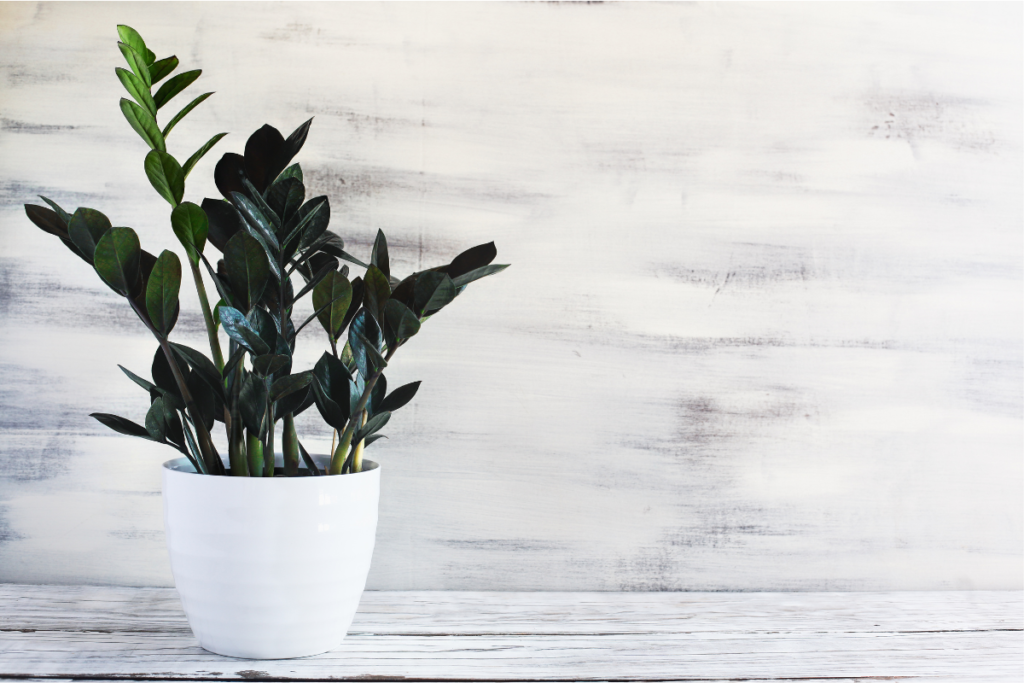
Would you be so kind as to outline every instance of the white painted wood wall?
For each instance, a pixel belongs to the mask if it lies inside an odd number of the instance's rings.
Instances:
[[[464,248],[493,239],[511,270],[471,288],[397,357],[392,382],[425,380],[414,406],[398,414],[372,455],[385,469],[372,589],[787,590],[1022,588],[1023,425],[1022,416],[1022,6],[1018,4],[374,4],[2,3],[0,19],[0,581],[169,585],[159,497],[159,465],[172,451],[108,432],[86,414],[103,410],[142,420],[147,400],[115,367],[147,372],[155,345],[131,314],[79,260],[27,221],[20,206],[42,193],[69,207],[91,206],[138,230],[147,249],[177,248],[162,201],[141,172],[145,147],[120,116],[115,23],[137,27],[156,52],[205,70],[196,91],[218,91],[173,132],[171,150],[184,157],[216,131],[231,132],[190,177],[189,199],[214,196],[213,163],[266,121],[287,132],[310,116],[317,117],[300,159],[312,190],[331,195],[333,227],[364,257],[377,228],[386,230],[400,272],[444,262]],[[203,345],[195,298],[185,300],[177,339]],[[312,331],[301,340],[309,364],[322,352],[321,337]],[[301,426],[324,449],[330,435],[311,419]]]

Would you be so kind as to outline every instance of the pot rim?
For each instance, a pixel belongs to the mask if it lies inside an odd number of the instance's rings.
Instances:
[[[200,475],[194,469],[188,458],[183,456],[166,461],[162,465],[162,469],[170,473],[189,475]],[[205,477],[214,476],[219,480],[247,481],[246,482],[284,480],[289,481],[303,479],[318,480],[320,477],[307,474],[299,477],[240,477],[209,475],[201,475]],[[339,477],[347,477],[355,475],[366,474],[379,470],[381,466],[378,462],[363,458],[363,468],[360,472],[341,475],[326,474],[321,476],[334,478]],[[326,467],[330,461],[328,456],[317,454],[310,454],[316,464]],[[275,459],[283,464],[283,457],[282,453],[277,453]],[[230,463],[222,458],[226,468],[230,471]]]

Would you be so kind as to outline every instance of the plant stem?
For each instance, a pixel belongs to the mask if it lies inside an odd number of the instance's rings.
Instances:
[[[224,361],[215,323],[209,303],[205,285],[198,267],[198,263],[189,259],[190,264],[196,288],[199,298],[206,326],[213,359],[218,371],[223,371]]]
[[[341,474],[343,467],[347,460],[347,453],[356,429],[356,424],[361,421],[356,417],[362,414],[370,397],[372,390],[383,371],[383,367],[370,376],[365,383],[364,391],[347,425],[337,449],[333,453],[329,474]],[[390,361],[397,349],[397,345],[395,349],[389,349],[384,361]]]
[[[246,444],[248,459],[248,467],[250,476],[255,477],[259,477],[264,476],[264,460],[263,445],[258,435],[246,429]]]
[[[298,448],[298,441],[294,421],[294,417],[293,413],[287,413],[284,417],[282,429],[282,448],[284,459],[284,472],[285,476],[296,476],[298,473],[300,456]]]
[[[167,340],[158,336],[159,343],[166,357],[187,409],[192,418],[200,449],[208,470],[212,474],[224,474],[223,465],[212,442],[210,434],[193,399]]]
[[[273,404],[268,398],[267,402],[268,418],[270,422],[264,449],[264,476],[273,478],[275,470],[275,451],[274,447],[275,435],[275,424],[273,412]]]
[[[229,457],[232,475],[245,477],[249,476],[249,471],[242,424],[241,419],[236,416],[232,422],[231,432],[229,435]]]
[[[352,472],[356,473],[361,472],[362,462],[362,457],[364,448],[365,440],[361,440],[355,447],[353,451]],[[365,410],[362,414],[360,427],[365,426],[367,419],[367,413]]]

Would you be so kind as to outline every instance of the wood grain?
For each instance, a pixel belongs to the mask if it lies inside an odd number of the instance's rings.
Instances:
[[[311,191],[330,195],[334,229],[365,259],[377,228],[388,233],[397,273],[444,262],[466,247],[493,239],[512,269],[472,287],[395,358],[392,383],[423,379],[422,391],[373,448],[384,469],[378,543],[369,586],[384,589],[574,590],[853,590],[1021,588],[1024,584],[1024,342],[1021,9],[1017,4],[281,4],[0,4],[0,576],[3,581],[171,585],[160,520],[158,467],[169,451],[110,433],[86,416],[96,410],[142,420],[146,399],[115,367],[147,373],[156,344],[84,264],[27,222],[19,206],[42,193],[69,207],[92,206],[137,229],[147,250],[176,249],[165,207],[141,173],[145,149],[117,110],[115,23],[133,24],[161,55],[173,50],[216,94],[174,130],[170,150],[185,157],[215,132],[231,133],[190,176],[189,199],[213,196],[212,164],[266,121],[285,131],[316,116],[301,158]],[[197,303],[187,294],[175,337],[181,343],[204,344]],[[298,425],[306,440],[326,450],[331,437],[311,416]],[[310,326],[297,367],[312,365],[325,343]]]
[[[251,661],[215,656],[196,647],[173,590],[0,585],[0,680],[45,678],[163,680],[306,680],[535,681],[830,680],[901,679],[935,681],[1017,681],[1024,673],[1024,597],[1020,592],[802,593],[672,594],[626,593],[366,592],[349,636],[335,652],[301,660]]]

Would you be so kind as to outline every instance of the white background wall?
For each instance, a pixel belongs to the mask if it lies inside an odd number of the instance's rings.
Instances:
[[[301,162],[312,193],[330,194],[334,229],[363,258],[378,227],[388,234],[399,273],[445,262],[464,248],[493,239],[511,270],[471,288],[397,357],[391,382],[425,380],[414,406],[398,413],[372,455],[385,467],[372,588],[677,590],[1022,588],[1022,336],[1022,8],[1021,4],[171,4],[3,3],[0,12],[0,581],[167,585],[171,581],[162,538],[159,466],[173,451],[108,432],[86,414],[103,410],[142,420],[147,400],[116,368],[117,362],[146,375],[155,346],[128,309],[71,252],[27,222],[20,205],[43,193],[69,208],[89,205],[138,230],[147,250],[177,249],[164,204],[142,174],[145,147],[120,116],[115,23],[137,27],[159,57],[176,52],[184,67],[205,69],[193,92],[217,91],[171,134],[171,151],[183,159],[215,132],[231,132],[190,177],[188,199],[216,196],[212,167],[266,121],[286,132],[316,116]],[[176,339],[201,347],[204,337],[195,299],[186,297]],[[323,339],[312,327],[299,339],[309,366],[322,351]],[[308,412],[305,437],[326,450],[330,435]]]

